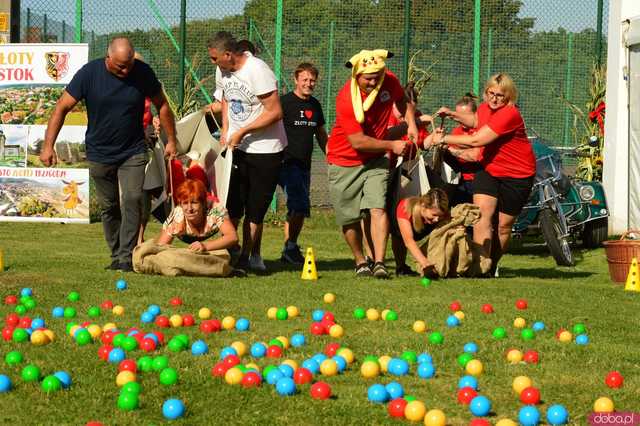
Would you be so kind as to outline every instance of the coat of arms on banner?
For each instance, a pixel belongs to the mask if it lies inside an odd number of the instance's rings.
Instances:
[[[63,78],[68,73],[68,68],[69,52],[45,52],[46,62],[46,66],[48,75],[54,80],[58,81]]]

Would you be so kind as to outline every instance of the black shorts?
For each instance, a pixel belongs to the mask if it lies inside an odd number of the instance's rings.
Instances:
[[[233,150],[233,166],[231,172],[227,202],[227,208],[230,218],[239,219],[244,215],[247,221],[258,224],[263,223],[264,217],[272,201],[279,177],[283,156],[283,152],[262,154],[248,153],[238,150]]]
[[[476,173],[473,183],[474,194],[483,194],[491,196],[498,199],[498,211],[511,216],[518,216],[527,202],[534,182],[534,176],[526,178],[494,177],[484,170],[482,170]]]

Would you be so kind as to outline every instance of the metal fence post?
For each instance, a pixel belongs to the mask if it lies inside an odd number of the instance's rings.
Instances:
[[[83,37],[82,38],[83,33],[82,29],[83,21],[83,0],[76,0],[75,7],[75,34],[74,39],[75,43],[82,43]]]
[[[47,15],[45,12],[43,19],[43,33],[41,36],[41,42],[47,43],[48,21]]]
[[[492,69],[492,59],[493,61],[492,54],[492,44],[493,32],[492,28],[489,28],[488,32],[487,47],[487,80],[491,77]],[[479,94],[477,91],[475,94],[477,97]]]
[[[331,21],[330,25],[328,54],[327,67],[326,83],[327,85],[326,90],[325,105],[327,113],[328,122],[331,122],[332,112],[333,111],[332,104],[332,99],[331,95],[332,91],[332,75],[333,67],[334,45],[334,36],[335,22]]]
[[[411,12],[412,0],[404,0],[404,19],[403,56],[403,72],[402,79],[404,85],[408,82],[409,72],[410,39],[411,21]]]
[[[184,108],[184,99],[185,95],[184,91],[185,73],[186,45],[186,0],[181,0],[180,17],[180,33],[179,70],[178,93],[179,105]]]
[[[275,50],[274,67],[274,71],[277,81],[280,82],[281,78],[281,65],[282,43],[282,37],[283,15],[283,0],[277,0],[276,22],[275,41]]]
[[[481,39],[481,0],[475,0],[474,21],[474,38],[473,61],[473,89],[475,94],[479,93],[480,81],[480,61]]]
[[[66,40],[66,23],[64,19],[62,22],[62,35],[61,40],[63,44]]]
[[[26,13],[26,23],[25,42],[29,42],[30,35],[31,19],[31,9],[29,8],[27,8]]]
[[[602,64],[602,44],[603,30],[602,26],[603,22],[603,0],[598,0],[597,5],[597,19],[596,42],[596,58],[598,66]]]
[[[565,85],[565,98],[567,102],[570,102],[572,94],[572,90],[573,56],[573,38],[574,34],[570,31],[568,34],[567,59],[567,63]],[[563,146],[568,146],[569,136],[570,111],[567,107],[565,110],[565,121],[564,125]]]

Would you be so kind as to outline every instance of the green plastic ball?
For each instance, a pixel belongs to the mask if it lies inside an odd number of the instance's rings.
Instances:
[[[24,305],[26,310],[29,311],[35,308],[37,305],[36,301],[32,299],[28,299],[30,300],[25,301]]]
[[[460,354],[457,359],[458,364],[463,368],[465,368],[468,362],[472,360],[473,359],[473,355],[469,353],[462,353],[464,354]]]
[[[25,329],[19,328],[15,328],[12,335],[12,340],[19,343],[27,341],[29,339],[29,335],[27,331]]]
[[[134,410],[138,407],[139,401],[138,394],[126,392],[121,392],[118,398],[117,405],[120,410],[125,411],[130,411]]]
[[[401,358],[406,361],[410,364],[415,364],[417,361],[417,354],[413,351],[405,351],[401,354]]]
[[[25,305],[26,302],[33,299],[32,298],[31,296],[21,296],[19,299],[19,304]]]
[[[172,368],[164,368],[160,373],[159,379],[160,383],[166,386],[168,386],[172,385],[176,383],[178,379],[178,374],[176,370]]]
[[[247,373],[249,370],[245,365],[239,364],[240,365],[236,365],[236,369],[237,368],[243,373]]]
[[[88,310],[88,316],[91,318],[96,318],[100,316],[101,315],[101,311],[99,307],[95,306],[91,306]]]
[[[177,339],[182,342],[183,346],[188,347],[190,344],[190,340],[188,335],[184,334],[179,334],[175,336],[175,339]]]
[[[134,381],[133,381],[125,383],[122,387],[121,390],[122,393],[132,393],[138,395],[140,394],[141,390],[141,386],[138,382]]]
[[[23,360],[23,357],[21,353],[17,351],[11,351],[5,355],[5,360],[6,364],[11,365],[16,365],[20,364]]]
[[[158,372],[168,367],[169,363],[169,361],[167,357],[163,355],[154,358],[152,366],[154,371]]]
[[[262,375],[265,380],[269,372],[277,368],[275,365],[267,365],[263,370]]]
[[[586,329],[585,325],[581,323],[578,323],[574,325],[573,330],[573,334],[575,335],[584,334],[586,333]]]
[[[430,286],[431,282],[431,279],[427,277],[422,277],[421,280],[421,285],[425,287],[426,287]]]
[[[363,319],[366,317],[366,313],[365,309],[361,308],[356,308],[353,313],[354,318],[357,319]]]
[[[284,344],[278,339],[276,338],[269,340],[269,346],[279,346],[280,348],[284,348]]]
[[[15,307],[14,312],[19,315],[24,315],[27,311],[27,310],[25,306],[26,305],[20,304]]]
[[[391,310],[388,311],[384,319],[387,321],[395,321],[398,319],[398,315],[395,311]]]
[[[38,381],[40,377],[40,371],[38,367],[34,365],[31,364],[24,367],[21,372],[21,377],[25,382],[29,382]]]
[[[429,336],[429,338],[428,339],[431,344],[435,344],[438,345],[443,343],[444,339],[443,335],[439,332],[432,332]]]
[[[276,318],[279,320],[287,320],[288,318],[288,313],[286,309],[287,308],[279,308],[276,313]]]
[[[48,393],[57,391],[61,389],[61,382],[58,377],[57,377],[53,375],[49,375],[44,378],[41,384],[41,387],[44,392]]]
[[[534,331],[533,330],[529,328],[526,328],[521,331],[521,338],[526,341],[534,340],[536,336]]]
[[[75,291],[71,291],[73,292],[70,292],[67,298],[69,302],[75,302],[79,301],[80,297],[79,293]]]
[[[173,337],[168,343],[168,349],[172,352],[178,352],[182,351],[185,347],[182,341]]]
[[[112,345],[115,347],[122,347],[124,341],[127,336],[126,335],[122,333],[119,333],[115,335],[112,340]]]
[[[492,334],[494,338],[498,340],[503,339],[506,337],[506,331],[504,328],[500,327],[494,329]]]
[[[78,324],[74,322],[71,322],[66,325],[66,334],[70,334],[71,329]]]
[[[407,402],[411,402],[416,400],[416,397],[412,395],[406,395],[403,397]]]
[[[75,308],[70,307],[66,307],[64,310],[63,314],[64,318],[75,318],[77,314],[77,312]]]
[[[373,355],[368,355],[364,357],[363,362],[363,363],[369,361],[377,363],[379,363],[379,358]]]
[[[153,370],[153,359],[149,356],[143,356],[137,360],[137,367],[140,371],[145,372],[149,372]]]
[[[92,340],[91,334],[86,330],[81,330],[76,334],[75,339],[76,341],[79,346],[83,346],[89,344]]]
[[[138,346],[138,342],[137,341],[134,337],[130,336],[126,336],[122,341],[122,346],[120,347],[126,351],[131,351],[135,350]]]

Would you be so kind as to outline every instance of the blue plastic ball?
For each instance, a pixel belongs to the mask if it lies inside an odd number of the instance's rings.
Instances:
[[[541,321],[537,321],[532,325],[532,329],[537,332],[539,331],[543,331],[545,328],[545,324],[542,322]]]
[[[5,375],[0,375],[0,393],[4,393],[10,391],[12,386],[12,383],[9,377]]]
[[[294,373],[294,369],[289,365],[287,364],[283,364],[278,367],[279,371],[280,370],[284,377],[287,377],[292,378]]]
[[[565,425],[568,421],[569,414],[565,407],[561,405],[558,404],[550,406],[547,410],[547,421],[552,425]]]
[[[317,353],[319,354],[315,354],[312,358],[314,360],[320,365],[322,362],[328,358],[326,355],[322,353]]]
[[[458,383],[458,389],[460,389],[466,387],[470,387],[477,391],[478,389],[478,382],[476,378],[472,376],[468,375],[466,375],[461,378]]]
[[[417,362],[418,364],[429,363],[433,363],[432,357],[430,354],[426,353],[421,353],[417,358]]]
[[[225,358],[229,355],[236,355],[237,357],[237,352],[234,348],[229,346],[222,349],[220,353],[220,358],[221,360]]]
[[[159,340],[157,336],[156,335],[152,333],[147,333],[149,334],[144,335],[144,338],[148,338],[153,339],[157,346],[159,344]]]
[[[257,358],[261,358],[265,356],[267,350],[266,346],[263,343],[257,342],[251,346],[250,351],[252,357]]]
[[[528,405],[529,406],[522,407],[519,412],[518,417],[519,423],[524,426],[535,426],[539,424],[540,420],[540,414],[538,409],[534,406]]]
[[[244,318],[239,318],[236,322],[235,326],[237,331],[245,331],[249,330],[250,326],[250,322],[248,319]]]
[[[58,307],[54,307],[52,311],[52,316],[55,318],[60,318],[64,316],[64,308],[62,307],[56,306]]]
[[[319,364],[316,360],[312,359],[307,359],[302,363],[302,367],[308,370],[313,374],[317,374],[318,373],[320,368]]]
[[[161,308],[157,305],[153,304],[148,306],[147,311],[151,313],[155,316],[159,315],[161,312]]]
[[[398,398],[402,398],[404,395],[404,390],[401,384],[397,382],[394,382],[396,381],[388,383],[385,387],[385,388],[391,400]]]
[[[481,417],[487,416],[491,410],[491,403],[489,399],[484,396],[480,395],[473,398],[469,406],[471,412],[474,416]]]
[[[209,349],[207,344],[202,340],[197,340],[192,344],[191,351],[193,355],[200,355],[207,354]]]
[[[72,382],[71,376],[65,371],[58,371],[53,374],[53,375],[59,379],[61,383],[63,389],[67,389],[71,386]]]
[[[167,419],[171,420],[179,418],[184,415],[185,407],[183,402],[177,399],[168,399],[163,403],[162,410],[163,416]]]
[[[336,362],[336,363],[338,367],[338,372],[342,372],[346,369],[347,365],[346,359],[343,357],[339,355],[336,355],[331,358]]]
[[[576,344],[581,345],[586,345],[589,343],[589,339],[587,335],[585,334],[579,334],[581,335],[577,335],[575,339]]]
[[[296,386],[293,379],[289,377],[284,377],[279,379],[276,383],[276,390],[280,395],[287,396],[295,394],[296,390]]]
[[[23,288],[20,293],[21,297],[31,297],[33,293],[32,289],[30,288]]]
[[[435,370],[436,372],[434,365],[430,363],[423,363],[418,365],[417,372],[418,376],[425,379],[429,379],[434,377],[435,375]]]
[[[455,316],[453,315],[451,315],[447,318],[446,323],[448,327],[455,327],[459,325],[460,324],[460,320]]]
[[[324,316],[324,311],[322,310],[314,310],[312,313],[312,317],[313,321],[319,322],[322,321],[322,320]]]
[[[142,323],[152,323],[155,319],[155,317],[151,312],[147,311],[142,314],[140,319]]]
[[[473,342],[470,342],[465,344],[463,350],[465,353],[469,353],[473,354],[477,353],[478,349],[478,345]]]
[[[28,334],[30,337],[33,332],[33,328],[29,327],[29,328],[24,329]]]
[[[276,385],[278,381],[284,377],[283,373],[277,368],[275,368],[268,372],[266,379],[267,383],[272,385]]]
[[[43,328],[45,327],[45,323],[44,319],[40,318],[34,318],[31,323],[31,328],[34,329]]]
[[[114,348],[109,352],[108,357],[108,362],[113,363],[119,363],[125,359],[126,355],[125,351],[121,348]]]
[[[291,337],[290,342],[293,347],[300,347],[306,344],[306,339],[304,335],[299,333],[292,336]]]
[[[389,399],[389,395],[384,385],[380,384],[374,384],[368,388],[367,394],[369,401],[376,403],[386,403]]]
[[[116,289],[120,291],[126,290],[127,288],[127,284],[125,280],[124,279],[120,279],[116,281]]]
[[[408,362],[402,359],[394,358],[389,361],[387,368],[388,372],[393,375],[398,376],[402,376],[406,375],[409,371],[409,366]]]

